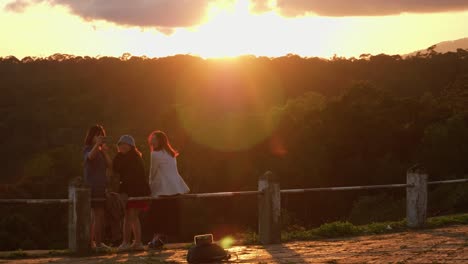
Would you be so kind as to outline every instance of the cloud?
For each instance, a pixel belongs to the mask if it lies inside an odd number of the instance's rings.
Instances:
[[[255,13],[261,13],[266,12],[271,10],[271,8],[268,0],[250,0],[250,10],[251,10]]]
[[[44,3],[68,7],[72,13],[90,21],[97,20],[104,20],[121,25],[144,27],[153,27],[168,34],[178,27],[189,27],[198,25],[202,22],[210,4],[216,2],[233,2],[239,0],[12,0],[5,6],[5,10],[13,12],[22,12],[29,6],[40,3]],[[399,14],[404,12],[421,13],[464,10],[468,10],[468,0],[275,0],[250,0],[250,10],[256,13],[260,13],[275,10],[288,17],[302,16],[308,13],[313,13],[324,16],[371,16]]]
[[[28,5],[30,4],[29,1],[23,0],[15,0],[17,1],[10,2],[5,6],[5,10],[7,11],[16,12],[23,12]]]
[[[188,27],[196,25],[200,23],[205,15],[208,7],[210,3],[218,0],[15,0],[10,2],[5,6],[5,10],[16,12],[22,12],[26,8],[31,5],[44,2],[53,6],[56,5],[65,6],[69,8],[71,12],[87,20],[104,20],[118,24],[143,27],[170,28],[181,27]]]
[[[314,13],[323,16],[369,16],[394,15],[407,12],[410,13],[425,13],[451,11],[462,11],[468,9],[468,0],[276,0],[276,8],[282,15],[291,17],[304,15],[308,13]],[[257,6],[264,6],[268,0],[253,0]]]

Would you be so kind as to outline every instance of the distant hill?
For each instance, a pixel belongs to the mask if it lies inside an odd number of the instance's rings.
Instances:
[[[439,42],[441,43],[433,44],[437,47],[435,47],[435,51],[439,53],[444,53],[452,51],[453,52],[460,48],[464,49],[468,49],[468,37],[466,38],[458,39],[458,40]],[[407,54],[406,55],[408,56],[417,54],[419,52],[424,53],[428,50],[426,49],[428,48],[420,50]]]

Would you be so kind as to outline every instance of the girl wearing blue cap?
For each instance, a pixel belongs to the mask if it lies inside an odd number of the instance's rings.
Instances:
[[[149,185],[146,178],[142,156],[141,152],[136,147],[134,138],[129,135],[123,135],[117,143],[119,151],[113,161],[113,171],[120,176],[120,187],[119,192],[124,195],[130,197],[138,197],[147,196],[151,194]],[[134,250],[144,250],[141,240],[141,227],[139,217],[140,211],[145,211],[149,209],[149,201],[128,201],[126,205],[123,232],[123,241],[118,249],[119,251]],[[130,243],[133,232],[134,240],[132,244]]]

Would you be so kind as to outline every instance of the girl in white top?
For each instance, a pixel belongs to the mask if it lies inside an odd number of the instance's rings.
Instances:
[[[152,196],[164,196],[182,194],[188,193],[190,190],[178,172],[176,158],[178,154],[171,146],[165,133],[161,131],[155,131],[150,134],[148,139],[151,150],[151,160],[149,180]]]

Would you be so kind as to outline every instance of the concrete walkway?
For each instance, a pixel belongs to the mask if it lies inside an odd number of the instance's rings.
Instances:
[[[367,236],[339,239],[331,239],[316,241],[306,241],[286,243],[281,245],[261,246],[237,246],[228,250],[234,255],[231,262],[238,263],[340,263],[468,263],[468,226],[454,226],[443,228],[382,235]],[[78,264],[139,263],[185,263],[186,249],[170,249],[159,252],[143,252],[135,254],[115,254],[82,258],[64,257],[47,257],[31,259],[0,260],[0,264],[9,263],[25,264],[66,263]]]

